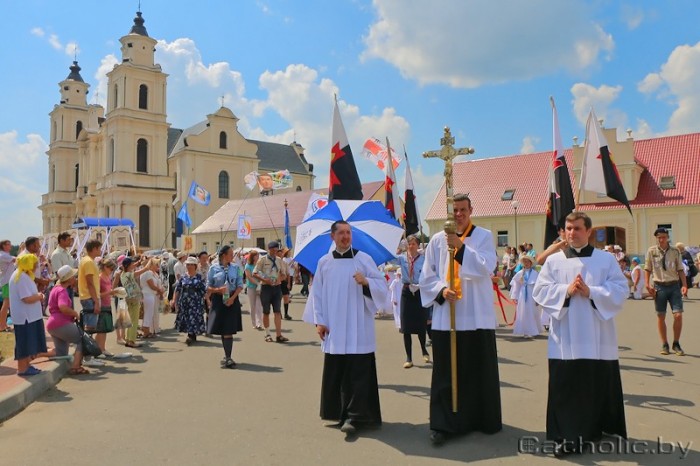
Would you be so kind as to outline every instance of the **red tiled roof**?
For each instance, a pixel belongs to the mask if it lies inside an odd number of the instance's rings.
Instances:
[[[473,217],[505,216],[514,214],[511,202],[500,200],[505,190],[514,189],[519,214],[544,214],[548,192],[548,168],[552,155],[552,151],[459,162],[453,165],[454,193],[469,193],[474,207]],[[689,205],[700,204],[700,133],[689,134],[634,141],[635,160],[645,169],[640,178],[637,196],[630,204],[632,208]],[[444,182],[426,216],[426,220],[444,219],[446,215]],[[585,211],[622,209],[626,207],[616,202],[585,204]],[[660,177],[675,175],[676,189],[661,190],[658,185]],[[573,149],[566,149],[565,155],[570,172],[573,164]]]
[[[308,202],[312,192],[321,193],[327,193],[328,189],[324,188],[311,191],[303,191],[263,197],[259,196],[243,199],[231,200],[226,203],[194,230],[192,234],[213,233],[220,233],[222,224],[225,231],[234,231],[238,228],[237,216],[244,213],[252,217],[252,230],[277,228],[281,232],[284,227],[284,200],[287,200],[291,227],[295,227],[301,223],[307,208]],[[362,184],[363,200],[372,199],[376,192],[384,187],[384,181],[376,181]]]

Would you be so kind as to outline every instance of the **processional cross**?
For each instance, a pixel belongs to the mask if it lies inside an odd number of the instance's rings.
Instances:
[[[446,192],[447,219],[444,225],[444,230],[446,234],[454,234],[456,230],[454,215],[453,172],[453,160],[460,155],[469,155],[475,152],[472,147],[454,149],[455,138],[451,134],[449,127],[445,127],[443,136],[440,141],[442,148],[438,151],[428,151],[423,153],[423,158],[441,158],[445,163],[445,167],[444,171]],[[450,332],[451,368],[452,408],[453,412],[458,412],[457,362],[456,328],[455,306],[454,302],[450,302]],[[455,270],[454,260],[449,260],[448,277],[449,288],[453,290]],[[449,257],[454,259],[455,249],[448,242]]]

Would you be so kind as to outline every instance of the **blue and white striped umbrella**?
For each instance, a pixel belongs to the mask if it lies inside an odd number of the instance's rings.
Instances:
[[[370,255],[376,264],[379,265],[395,258],[395,252],[403,235],[404,231],[400,224],[392,218],[383,204],[379,201],[333,200],[297,227],[294,259],[315,274],[319,260],[335,247],[330,235],[331,226],[335,221],[344,220],[350,224],[352,232],[352,247]]]

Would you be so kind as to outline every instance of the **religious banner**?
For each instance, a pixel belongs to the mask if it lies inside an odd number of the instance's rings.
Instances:
[[[260,192],[268,192],[273,190],[289,188],[293,185],[293,180],[291,175],[288,170],[282,170],[275,172],[263,173],[259,173],[256,171],[251,172],[244,177],[244,182],[247,188],[251,191],[257,185]]]
[[[328,204],[328,196],[323,194],[312,193],[310,197],[307,205],[307,209],[305,213],[302,221],[304,221],[309,217]]]
[[[187,253],[191,253],[195,252],[195,245],[194,236],[190,235],[183,235],[182,238],[182,251],[186,252]]]
[[[252,217],[245,215],[239,215],[238,219],[237,238],[240,239],[250,239],[252,232]]]
[[[388,151],[387,146],[382,143],[379,139],[372,137],[366,140],[363,146],[362,155],[368,160],[375,164],[380,170],[385,171],[385,165],[388,155]],[[402,159],[402,155],[391,149],[393,167],[395,171]]]
[[[205,189],[194,181],[193,180],[188,194],[190,198],[203,205],[209,205],[211,198],[210,193]]]

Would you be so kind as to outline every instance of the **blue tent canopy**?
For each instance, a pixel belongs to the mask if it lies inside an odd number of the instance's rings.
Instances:
[[[72,228],[86,228],[101,227],[110,228],[122,226],[134,228],[135,224],[132,220],[124,218],[102,218],[85,217],[81,218],[77,218],[75,222],[72,224]]]

